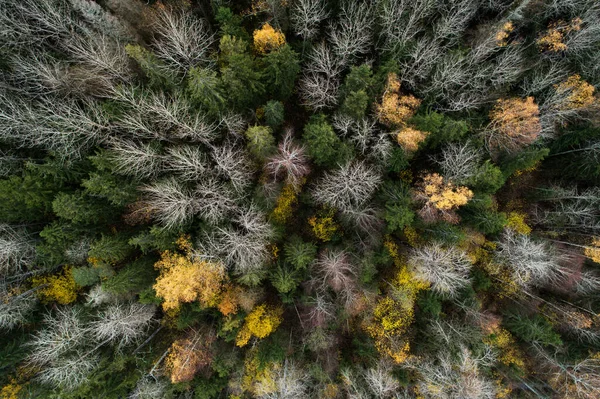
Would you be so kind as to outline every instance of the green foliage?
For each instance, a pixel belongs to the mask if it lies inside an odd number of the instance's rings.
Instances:
[[[505,317],[503,322],[507,329],[519,338],[526,342],[540,344],[546,346],[552,346],[557,347],[562,346],[562,340],[559,334],[554,331],[551,323],[546,318],[539,314],[534,314],[531,318],[518,313],[512,313]]]
[[[400,181],[387,181],[382,188],[382,197],[385,202],[385,209],[384,218],[387,224],[388,231],[392,232],[401,230],[413,222],[415,215],[411,208],[411,198],[410,189],[407,185]]]
[[[417,300],[417,305],[423,314],[427,317],[439,318],[442,311],[442,298],[437,294],[433,291],[429,290],[424,290],[419,292]]]
[[[88,179],[82,180],[82,185],[85,189],[85,193],[89,195],[104,198],[113,205],[118,206],[124,206],[136,200],[138,194],[135,185],[129,182],[125,181],[122,177],[118,177],[112,174],[104,173],[91,173]]]
[[[270,52],[263,57],[262,61],[264,64],[264,73],[263,71],[264,82],[268,95],[280,100],[285,100],[290,97],[294,89],[295,82],[300,69],[298,54],[287,44],[285,44],[277,50]]]
[[[304,128],[304,132],[302,137],[307,146],[307,152],[316,164],[320,166],[333,167],[339,164],[343,164],[352,157],[352,150],[351,146],[341,140],[335,133],[332,126],[329,124],[325,115],[321,114],[312,116],[309,122]]]
[[[228,35],[237,37],[242,39],[245,41],[249,41],[250,37],[247,32],[242,26],[242,17],[233,13],[231,9],[226,7],[219,7],[215,15],[215,19],[220,26],[220,31],[222,36]]]
[[[198,378],[194,380],[194,399],[214,399],[219,398],[222,391],[226,388],[228,383],[228,379],[223,377],[214,376],[210,378]]]
[[[102,279],[109,277],[115,273],[107,264],[100,264],[93,267],[84,266],[80,267],[76,267],[72,269],[72,274],[76,284],[81,287],[85,287],[94,285]]]
[[[402,148],[398,147],[394,147],[391,153],[388,163],[387,167],[389,171],[394,173],[398,173],[406,169],[409,165],[409,161],[407,157],[406,153]]]
[[[472,269],[472,279],[473,283],[472,285],[474,290],[478,292],[482,291],[486,291],[490,289],[493,284],[492,280],[484,270],[478,268]]]
[[[501,169],[494,165],[487,159],[479,168],[475,176],[465,182],[465,184],[471,187],[476,191],[482,193],[487,193],[492,194],[499,190],[505,183],[506,179]]]
[[[291,296],[294,292],[300,283],[299,278],[299,274],[294,270],[290,270],[290,268],[279,264],[276,268],[271,271],[270,276],[270,280],[272,284],[278,291],[284,303],[291,303],[292,301]]]
[[[145,254],[151,251],[157,251],[161,252],[167,250],[173,250],[177,249],[176,241],[182,232],[169,229],[165,229],[158,226],[153,226],[147,230],[140,233],[129,240],[129,244],[137,247]]]
[[[208,113],[216,115],[223,110],[226,100],[223,91],[221,82],[217,76],[216,72],[203,68],[195,67],[190,69],[187,79],[187,91],[191,99],[204,108]]]
[[[73,193],[60,192],[55,198],[52,203],[52,207],[55,214],[59,217],[77,224],[94,224],[106,219],[107,215],[107,209],[101,202],[88,196],[82,191],[77,191]]]
[[[52,266],[68,262],[66,255],[66,251],[83,236],[90,231],[86,228],[74,225],[63,220],[57,220],[47,224],[39,234],[43,241],[36,246],[37,260],[42,264]]]
[[[369,97],[367,93],[363,90],[355,91],[348,94],[344,100],[340,109],[342,113],[343,113],[357,120],[363,118],[365,115],[369,105]]]
[[[464,231],[458,226],[445,222],[439,222],[439,223],[427,225],[425,229],[424,227],[423,238],[427,241],[435,241],[452,245],[458,245],[466,239],[466,235]]]
[[[275,128],[281,125],[284,121],[284,106],[282,102],[272,100],[267,102],[264,108],[264,115],[266,124],[271,127]]]
[[[130,57],[135,60],[142,70],[152,86],[159,87],[166,87],[166,88],[174,86],[174,77],[167,70],[164,64],[158,59],[154,53],[137,44],[129,44],[125,46],[125,50]]]
[[[529,169],[541,161],[548,155],[550,150],[547,148],[536,148],[530,147],[512,156],[505,156],[500,162],[500,167],[506,179],[507,178],[513,175],[516,171]]]
[[[455,120],[434,111],[423,114],[418,114],[413,117],[410,122],[413,123],[418,130],[425,131],[430,133],[425,142],[425,146],[429,148],[436,148],[445,143],[457,141],[465,136],[469,129],[468,124],[464,121]]]
[[[305,242],[298,236],[292,236],[284,245],[285,260],[296,268],[296,270],[306,270],[312,263],[315,259],[317,252],[317,248],[313,243]]]
[[[112,276],[105,280],[102,284],[103,289],[114,294],[124,294],[134,292],[139,292],[149,287],[153,284],[157,274],[153,267],[154,259],[147,257],[143,257],[125,266]]]
[[[340,111],[355,119],[359,119],[364,117],[372,101],[372,93],[373,79],[371,66],[364,64],[359,66],[353,66],[346,77],[344,84],[341,89],[342,103]]]
[[[263,160],[271,153],[275,150],[275,140],[271,128],[267,126],[254,126],[248,128],[245,134],[246,138],[248,139],[247,144],[248,149],[255,158],[259,160]]]
[[[101,239],[98,240],[91,244],[91,246],[88,257],[115,264],[124,260],[131,254],[133,249],[128,242],[128,236],[123,234],[119,234],[112,236],[106,235],[102,235]]]
[[[500,232],[506,225],[508,221],[505,213],[497,211],[494,201],[491,196],[486,195],[482,196],[478,196],[476,195],[470,202],[459,210],[459,214],[462,216],[465,223],[470,225],[479,231],[485,234],[495,234]]]
[[[265,91],[265,87],[262,81],[262,73],[258,70],[255,59],[247,52],[247,43],[235,37],[226,35],[221,38],[220,45],[221,55],[220,59],[221,67],[221,80],[223,84],[224,90],[228,95],[231,105],[236,108],[241,109],[252,107],[259,103]]]

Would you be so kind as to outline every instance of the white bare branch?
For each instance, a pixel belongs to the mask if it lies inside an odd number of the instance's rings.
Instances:
[[[436,243],[433,243],[414,249],[410,255],[408,263],[414,272],[417,278],[431,283],[432,290],[450,297],[454,297],[458,292],[462,288],[469,284],[469,274],[472,264],[465,252],[455,247],[445,248],[440,244]]]

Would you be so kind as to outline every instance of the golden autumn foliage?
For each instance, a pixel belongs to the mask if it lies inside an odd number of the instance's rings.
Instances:
[[[524,99],[519,98],[499,99],[491,111],[489,115],[491,121],[490,126],[490,135],[488,138],[488,144],[493,149],[505,149],[512,150],[523,147],[530,144],[535,141],[541,132],[541,126],[539,116],[539,109],[538,105],[534,103],[533,97],[528,97]]]
[[[550,23],[546,32],[536,42],[541,51],[554,52],[559,52],[567,50],[568,47],[564,41],[567,34],[573,31],[577,31],[581,30],[581,26],[582,20],[579,18],[575,18],[568,23],[562,20]]]
[[[473,192],[465,186],[456,186],[450,182],[445,182],[442,176],[436,173],[431,173],[425,175],[413,191],[413,195],[416,200],[424,202],[424,207],[417,213],[428,223],[436,221],[441,219],[450,223],[458,223],[460,219],[455,210],[461,206],[465,205],[473,196]]]
[[[516,212],[510,212],[508,215],[506,227],[511,229],[520,234],[530,235],[532,228],[526,224],[525,219],[526,215],[522,213]]]
[[[414,152],[418,150],[419,144],[423,142],[427,137],[431,133],[417,130],[410,127],[408,127],[399,131],[396,136],[397,143],[407,152]]]
[[[276,206],[272,213],[273,217],[277,222],[281,223],[285,223],[289,220],[293,213],[293,208],[297,203],[297,196],[296,191],[293,186],[288,184],[284,186],[277,200]]]
[[[161,259],[154,265],[161,273],[153,287],[158,297],[163,298],[163,310],[177,309],[181,303],[198,300],[204,306],[208,307],[217,305],[216,301],[222,289],[225,278],[225,269],[223,264],[192,259],[190,255],[183,255],[166,251],[161,254]]]
[[[10,382],[6,385],[0,390],[0,399],[17,399],[19,398],[19,394],[22,390],[22,386],[18,384],[16,380],[12,378],[11,378]]]
[[[410,345],[404,336],[414,319],[414,312],[412,307],[407,307],[389,296],[380,299],[377,303],[373,311],[373,316],[371,321],[365,325],[365,329],[374,340],[376,349],[382,354],[388,356],[395,362],[399,364],[405,361],[408,357],[408,353],[410,349]]]
[[[514,30],[514,26],[512,22],[509,21],[504,24],[503,25],[501,29],[497,32],[495,37],[496,41],[496,45],[499,47],[503,47],[507,46],[508,42],[508,38],[510,35]]]
[[[261,339],[266,337],[276,330],[276,328],[282,323],[283,308],[279,307],[274,307],[264,304],[257,306],[246,316],[244,325],[236,337],[236,345],[242,347],[246,345],[252,337],[255,337]]]
[[[554,87],[557,93],[562,94],[570,93],[561,107],[563,109],[577,109],[586,107],[592,105],[595,100],[594,96],[595,88],[590,84],[584,80],[577,74],[568,77],[566,81],[556,85]]]
[[[381,103],[376,105],[376,113],[378,118],[381,123],[387,126],[404,126],[408,120],[415,114],[422,101],[411,95],[400,95],[400,89],[401,85],[397,75],[394,73],[389,73],[385,91],[383,95]]]
[[[374,340],[377,350],[383,355],[389,356],[396,363],[402,363],[408,358],[410,345],[405,336],[408,329],[414,320],[414,305],[418,292],[428,288],[429,284],[416,278],[401,258],[398,246],[388,236],[384,244],[398,269],[391,282],[392,294],[379,299],[373,310],[372,317],[363,327]]]
[[[337,224],[333,218],[334,214],[334,210],[330,209],[308,219],[308,223],[312,228],[313,233],[315,237],[324,242],[330,241],[339,228]]]
[[[172,383],[178,383],[192,380],[197,372],[211,364],[214,354],[212,348],[212,344],[216,338],[213,333],[208,333],[202,334],[196,332],[185,338],[174,341],[169,350],[169,353],[165,360],[165,367]]]
[[[46,286],[37,291],[37,295],[43,303],[56,302],[59,304],[64,305],[74,302],[77,298],[77,287],[72,274],[72,270],[70,266],[66,266],[60,273],[51,276],[37,277],[33,277],[31,280],[33,287]]]
[[[253,36],[254,46],[257,51],[262,54],[272,51],[277,49],[285,44],[285,35],[279,30],[274,29],[269,23],[265,23],[261,29],[254,31]]]
[[[426,175],[423,179],[423,191],[428,198],[428,199],[438,210],[448,210],[455,209],[466,204],[473,196],[473,192],[466,187],[462,186],[455,187],[452,183],[443,181],[443,177],[436,173]]]
[[[600,263],[600,238],[598,237],[594,237],[591,242],[589,246],[584,249],[584,254],[593,261],[597,263]]]

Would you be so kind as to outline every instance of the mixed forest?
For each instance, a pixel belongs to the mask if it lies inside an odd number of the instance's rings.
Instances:
[[[590,0],[0,0],[0,399],[92,399],[323,398],[386,399],[600,398],[600,97],[600,2]]]

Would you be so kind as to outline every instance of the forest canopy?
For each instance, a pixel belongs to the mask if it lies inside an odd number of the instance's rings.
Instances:
[[[600,2],[589,0],[1,0],[0,9],[0,399],[217,399],[387,398],[391,399],[600,398],[600,59]]]

